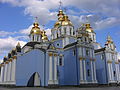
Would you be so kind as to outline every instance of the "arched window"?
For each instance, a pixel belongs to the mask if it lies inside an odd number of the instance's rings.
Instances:
[[[57,39],[59,37],[57,32]]]
[[[64,27],[64,34],[66,34],[66,27]]]
[[[62,60],[62,56],[60,56],[59,59],[59,65],[62,66],[63,64]]]
[[[116,72],[114,70],[113,74],[114,72],[114,78],[116,76]]]
[[[73,56],[77,55],[76,54],[75,48],[73,51]]]
[[[87,48],[86,53],[86,55],[89,56],[89,50]]]
[[[85,36],[85,42],[87,42],[87,38]]]
[[[34,40],[34,34],[33,36],[33,42]]]
[[[61,29],[59,29],[60,34],[61,36]]]
[[[95,40],[95,36],[93,34],[93,40]]]
[[[73,35],[75,35],[75,32],[73,32]]]
[[[87,75],[90,76],[90,70],[88,68],[87,73]]]
[[[37,36],[37,41],[39,41],[39,36]]]
[[[103,53],[101,56],[102,61],[103,59],[104,61],[104,57],[105,57]]]
[[[70,36],[72,33],[72,28],[70,28]]]

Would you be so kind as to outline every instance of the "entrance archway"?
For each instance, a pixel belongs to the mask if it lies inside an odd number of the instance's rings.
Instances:
[[[40,77],[38,73],[36,71],[30,78],[27,85],[29,87],[35,87],[40,86]]]

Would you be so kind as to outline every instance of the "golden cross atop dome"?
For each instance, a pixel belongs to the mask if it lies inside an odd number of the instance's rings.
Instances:
[[[38,17],[35,17],[35,22],[38,22]]]
[[[89,23],[89,16],[87,14],[86,19],[86,23]]]
[[[59,3],[59,9],[62,9],[62,1],[60,0]]]

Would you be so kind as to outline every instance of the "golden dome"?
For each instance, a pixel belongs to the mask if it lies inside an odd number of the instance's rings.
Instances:
[[[46,34],[44,33],[46,33],[43,29],[42,34],[42,40],[48,40],[48,38]]]
[[[64,15],[63,10],[59,10],[58,16],[58,20],[54,25],[54,27],[59,27],[64,19],[64,17],[63,19]]]
[[[72,22],[69,20],[67,15],[64,15],[64,21],[62,23],[63,26],[68,26],[66,25],[73,26]]]
[[[32,25],[34,25],[31,30],[30,33],[31,34],[36,34],[41,35],[42,33],[39,27],[39,26],[38,22],[36,22]]]
[[[86,29],[86,31],[90,32],[94,32],[92,28],[88,22],[86,25],[85,23]]]

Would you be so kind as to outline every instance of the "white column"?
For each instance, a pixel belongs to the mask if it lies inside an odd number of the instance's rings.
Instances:
[[[108,67],[109,77],[109,82],[111,82],[111,74],[110,63],[108,63]]]
[[[113,69],[112,64],[111,62],[110,66],[111,72],[111,78],[113,82],[114,80]]]
[[[9,69],[9,62],[7,65],[7,73],[6,80],[8,83],[9,76],[9,72],[10,74]]]
[[[0,82],[4,81],[3,80],[3,70],[4,66],[1,66],[1,70],[0,77]]]
[[[118,82],[118,75],[119,73],[118,68],[118,64],[115,64],[115,68],[117,80]]]
[[[88,82],[86,80],[86,65],[85,60],[83,60],[84,70],[84,82]]]
[[[83,46],[82,50],[83,48],[83,57],[87,56],[86,55],[85,48]]]
[[[82,61],[82,57],[80,60],[80,84],[83,83],[83,68]]]
[[[4,82],[8,81],[7,80],[7,64],[5,64],[5,68],[4,77]]]
[[[92,60],[90,61],[91,65],[91,74],[92,82],[94,82],[93,75],[93,68],[94,70],[93,65],[93,61]]]
[[[95,61],[93,62],[94,70],[94,79],[95,83],[97,83],[96,74],[96,68]]]
[[[49,53],[49,79],[48,84],[54,84],[53,79],[53,71],[52,68],[53,70],[52,66],[53,62],[52,58],[53,54],[51,53]]]
[[[15,58],[12,62],[12,72],[11,77],[11,81],[15,82],[15,75],[16,65],[16,61]]]
[[[57,73],[57,54],[54,54],[54,84],[58,84],[58,80]]]
[[[9,62],[8,74],[7,82],[8,81],[10,81],[11,73],[11,62]]]

